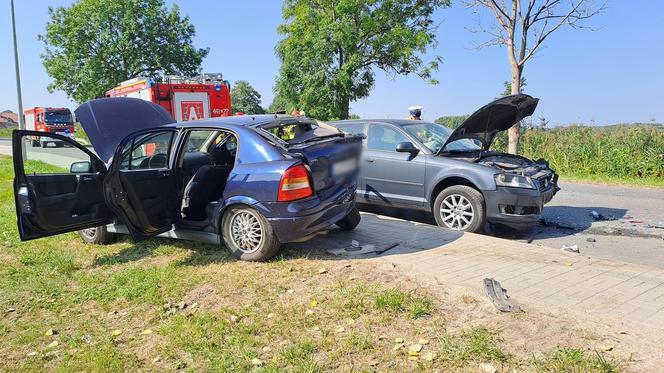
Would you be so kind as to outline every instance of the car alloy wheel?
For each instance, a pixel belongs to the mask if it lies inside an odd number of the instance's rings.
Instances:
[[[97,228],[95,227],[91,228],[84,229],[80,231],[81,235],[91,241],[95,239],[96,237],[97,232]]]
[[[473,223],[474,213],[472,205],[468,199],[459,194],[451,194],[444,199],[440,207],[440,213],[443,223],[449,228],[456,230],[465,230]]]
[[[231,238],[234,244],[244,253],[253,253],[260,249],[263,239],[263,228],[260,220],[256,214],[249,210],[241,210],[235,212],[231,217]]]

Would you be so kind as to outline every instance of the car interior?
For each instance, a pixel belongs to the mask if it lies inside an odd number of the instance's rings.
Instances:
[[[183,225],[205,228],[211,219],[218,200],[222,195],[228,178],[235,163],[237,144],[237,139],[232,133],[215,130],[191,130],[187,135],[184,151],[179,160],[179,186],[182,198],[181,213]]]

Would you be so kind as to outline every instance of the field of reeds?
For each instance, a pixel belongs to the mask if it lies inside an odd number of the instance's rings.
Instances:
[[[660,125],[635,124],[631,125],[618,125],[602,127],[571,126],[548,129],[524,129],[521,138],[521,154],[533,159],[543,158],[550,162],[551,167],[561,175],[579,179],[589,179],[634,182],[646,184],[664,186],[664,126]],[[503,151],[506,149],[506,133],[496,139],[493,148]]]

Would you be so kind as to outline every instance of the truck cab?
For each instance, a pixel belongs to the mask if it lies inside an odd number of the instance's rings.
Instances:
[[[43,107],[34,107],[24,111],[26,126],[27,130],[42,132],[49,134],[58,134],[69,138],[74,139],[75,128],[71,111],[67,108]],[[34,147],[45,147],[53,145],[57,147],[64,145],[64,142],[53,139],[55,138],[38,136],[30,136],[29,139]]]

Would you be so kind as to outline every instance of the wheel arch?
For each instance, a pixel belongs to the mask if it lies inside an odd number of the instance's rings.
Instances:
[[[470,179],[463,176],[455,175],[453,176],[448,176],[440,180],[436,183],[429,196],[429,208],[433,211],[433,207],[436,199],[439,193],[445,189],[452,186],[457,185],[463,185],[468,186],[476,190],[481,194],[483,199],[486,200],[483,191],[474,183]],[[485,204],[485,201],[482,202]]]
[[[224,200],[220,199],[213,216],[214,216],[214,225],[215,229],[220,236],[220,238],[223,233],[221,229],[222,220],[225,212],[228,208],[233,206],[242,205],[254,208],[260,212],[264,214],[265,213],[264,209],[258,201],[251,197],[245,196],[234,196]]]

